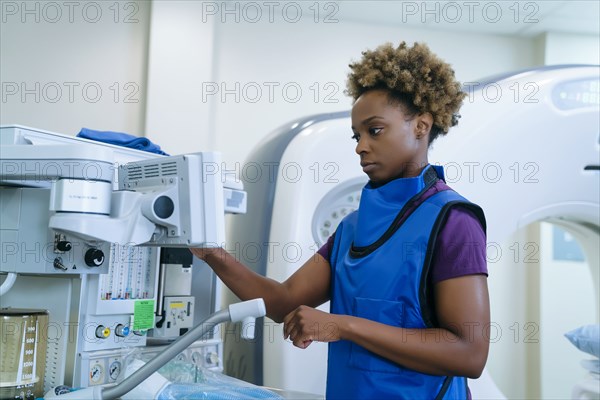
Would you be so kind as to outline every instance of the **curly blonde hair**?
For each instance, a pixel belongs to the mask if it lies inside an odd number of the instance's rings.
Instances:
[[[403,40],[396,49],[390,42],[382,45],[373,50],[364,51],[362,59],[349,65],[351,71],[348,75],[347,88],[346,93],[356,101],[365,92],[376,89],[387,91],[390,101],[404,106],[404,111],[411,116],[424,113],[430,113],[433,117],[433,126],[430,133],[429,144],[440,134],[446,134],[450,127],[457,125],[459,116],[458,112],[467,94],[461,90],[461,85],[455,78],[454,71],[449,64],[437,57],[425,44],[417,43],[409,48]]]

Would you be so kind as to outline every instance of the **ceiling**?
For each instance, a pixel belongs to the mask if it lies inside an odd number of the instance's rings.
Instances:
[[[511,35],[515,36],[532,37],[544,32],[555,32],[581,34],[600,35],[600,0],[556,1],[552,0],[524,1],[509,0],[499,1],[478,1],[467,0],[463,1],[350,1],[320,2],[323,14],[339,20],[370,23],[379,23],[387,25],[398,25],[448,31]]]

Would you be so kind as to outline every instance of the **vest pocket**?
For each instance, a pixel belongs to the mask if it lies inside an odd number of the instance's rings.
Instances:
[[[357,297],[354,299],[353,310],[355,316],[397,327],[403,326],[404,320],[404,303],[395,301]],[[350,358],[349,362],[351,367],[372,371],[395,373],[399,373],[407,370],[395,363],[368,350],[354,343],[351,343]]]

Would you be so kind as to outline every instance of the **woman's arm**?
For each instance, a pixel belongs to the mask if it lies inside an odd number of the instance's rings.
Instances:
[[[191,252],[196,256],[206,262],[229,289],[241,299],[246,300],[260,297],[264,299],[268,317],[279,323],[290,311],[303,304],[315,307],[327,301],[329,297],[330,275],[331,275],[329,263],[318,253],[313,256],[289,278],[285,282],[281,283],[256,273],[239,262],[222,248],[211,249],[191,248]]]
[[[362,318],[344,315],[333,315],[306,307],[300,307],[285,317],[284,335],[292,340],[297,347],[306,348],[312,340],[323,341],[349,340],[404,367],[428,374],[462,376],[477,378],[481,373],[487,359],[489,344],[489,323],[490,319],[487,280],[486,275],[468,275],[439,282],[435,287],[436,311],[440,328],[424,329],[409,329],[395,327]]]

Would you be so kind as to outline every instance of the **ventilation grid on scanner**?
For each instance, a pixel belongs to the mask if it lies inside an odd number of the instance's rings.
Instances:
[[[151,178],[163,176],[170,176],[177,175],[178,170],[177,166],[177,162],[173,161],[168,162],[148,164],[140,166],[141,165],[127,165],[127,180],[138,180],[147,178]]]

